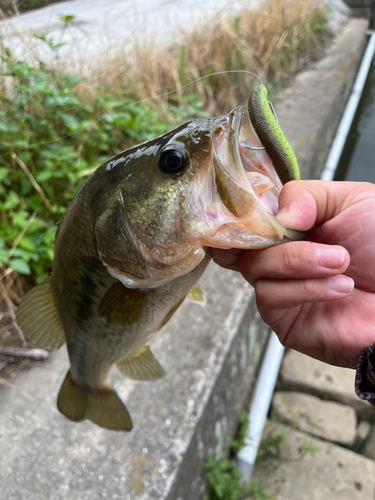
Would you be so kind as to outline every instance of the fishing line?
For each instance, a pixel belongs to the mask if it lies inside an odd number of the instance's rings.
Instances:
[[[231,73],[238,73],[251,75],[259,80],[262,85],[263,83],[262,79],[257,74],[247,70],[228,70],[224,71],[220,71],[216,72],[197,78],[186,84],[164,93],[137,101],[132,103],[117,107],[117,111],[125,109],[130,109],[139,104],[163,97],[165,97],[182,90],[202,80],[207,79],[214,76],[226,74]],[[67,138],[72,137],[89,129],[91,127],[87,125],[87,127],[52,141],[48,141],[39,143],[38,146],[42,146],[57,143]],[[12,152],[15,154],[29,149],[28,147],[24,147]],[[94,124],[98,124],[105,118],[103,117],[93,122]],[[8,152],[7,154],[1,155],[0,158],[4,158],[10,154]]]
[[[263,82],[260,77],[256,74],[252,72],[245,70],[228,70],[226,71],[221,71],[200,77],[182,86],[168,92],[152,97],[141,100],[133,103],[133,105],[159,98],[160,97],[164,97],[179,91],[187,87],[204,79],[214,76],[222,74],[233,73],[242,73],[249,74],[257,78],[263,85]]]

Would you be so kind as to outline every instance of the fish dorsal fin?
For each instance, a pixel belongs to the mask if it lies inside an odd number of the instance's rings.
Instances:
[[[206,295],[205,291],[203,289],[199,284],[195,284],[188,294],[187,299],[192,302],[198,304],[202,306],[205,306],[207,302]]]
[[[144,381],[156,380],[162,378],[165,374],[164,370],[152,353],[148,346],[143,345],[135,355],[130,358],[125,359],[117,363],[116,367],[121,375],[127,378],[135,380]]]
[[[102,299],[98,309],[100,316],[106,319],[109,323],[126,326],[135,324],[140,318],[142,312],[147,302],[149,292],[136,289],[127,289],[121,282],[117,282],[108,290]]]
[[[54,350],[62,346],[65,341],[65,335],[58,312],[56,308],[53,296],[50,277],[41,284],[35,287],[27,293],[17,310],[16,315],[16,322],[26,337],[36,344],[48,350]]]

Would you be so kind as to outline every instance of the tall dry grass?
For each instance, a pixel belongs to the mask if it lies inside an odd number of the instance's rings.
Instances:
[[[77,27],[76,21],[69,23],[62,21],[59,32],[54,24],[51,28],[52,38],[56,44],[64,43],[69,34],[69,43],[52,53],[47,45],[35,39],[32,32],[21,33],[10,25],[1,29],[16,48],[16,56],[24,57],[36,65],[41,60],[49,66],[57,66],[59,70],[76,73],[87,78],[87,83],[80,88],[88,99],[96,93],[94,86],[99,84],[107,91],[119,96],[131,96],[135,101],[153,99],[153,105],[162,106],[166,101],[183,105],[186,94],[195,92],[209,113],[227,112],[231,108],[244,103],[251,87],[257,80],[242,73],[229,73],[211,77],[189,85],[193,81],[213,73],[243,70],[253,72],[271,88],[271,93],[291,75],[320,53],[327,39],[325,4],[323,0],[265,0],[256,8],[252,7],[245,1],[241,13],[230,14],[227,9],[208,18],[204,17],[193,26],[173,28],[174,23],[159,36],[147,28],[147,18],[139,18],[139,27],[126,37],[113,36],[108,25],[102,50],[96,47],[95,58],[89,37],[85,38]],[[187,85],[185,89],[161,98],[154,98]]]
[[[306,62],[320,53],[327,39],[325,31],[326,20],[324,5],[320,0],[265,0],[263,4],[257,8],[244,7],[240,15],[232,16],[228,14],[214,17],[182,33],[180,29],[174,40],[167,48],[159,45],[152,37],[136,36],[124,46],[131,47],[131,54],[120,51],[108,58],[98,71],[89,71],[89,80],[103,85],[116,93],[125,87],[133,92],[136,99],[146,99],[161,95],[173,89],[180,89],[194,80],[215,72],[245,70],[255,73],[267,84],[275,87],[281,84],[292,73],[304,66]],[[222,112],[245,102],[249,91],[249,83],[256,81],[243,73],[227,73],[205,79],[188,86],[184,92],[180,92],[166,99],[182,103],[185,92],[196,92],[210,113]],[[159,104],[164,100],[158,99]]]

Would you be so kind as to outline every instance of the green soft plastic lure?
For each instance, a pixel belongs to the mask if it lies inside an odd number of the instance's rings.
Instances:
[[[262,84],[253,89],[248,102],[248,107],[251,123],[260,140],[267,152],[282,183],[283,184],[293,180],[300,180],[300,175],[296,157],[289,143],[279,125],[267,96],[267,88]]]

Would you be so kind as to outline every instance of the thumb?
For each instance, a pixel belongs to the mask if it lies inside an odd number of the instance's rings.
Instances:
[[[279,199],[279,211],[276,218],[287,228],[295,230],[304,231],[309,229],[315,224],[321,224],[331,219],[341,212],[346,199],[356,186],[356,183],[346,182],[338,182],[310,180],[312,181],[293,181],[286,184],[281,191]]]

